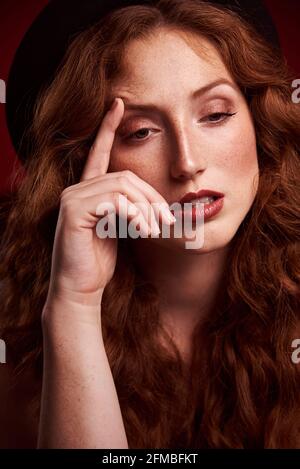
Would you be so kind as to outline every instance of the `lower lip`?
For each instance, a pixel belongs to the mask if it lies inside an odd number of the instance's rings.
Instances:
[[[224,204],[224,196],[217,199],[211,203],[207,204],[204,205],[204,222],[208,220],[219,213],[221,210]],[[198,207],[194,206],[187,210],[181,210],[180,212],[181,214],[191,216],[192,220],[192,221],[196,221],[196,216],[200,216],[203,215],[203,205],[198,204],[200,205]]]

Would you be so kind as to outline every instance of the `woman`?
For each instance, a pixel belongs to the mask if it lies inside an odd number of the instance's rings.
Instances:
[[[75,38],[55,79],[39,98],[30,134],[33,144],[27,174],[11,210],[2,243],[2,337],[6,340],[19,381],[34,380],[26,402],[36,402],[36,419],[30,423],[38,447],[128,448],[253,448],[300,447],[299,420],[299,368],[291,359],[293,339],[299,337],[299,164],[299,108],[291,102],[291,78],[280,55],[274,52],[254,30],[234,13],[205,2],[190,0],[184,2],[161,1],[151,6],[132,6],[116,11]],[[185,249],[186,236],[175,238],[170,213],[153,212],[160,229],[169,224],[171,236],[167,239],[152,231],[145,237],[150,221],[145,210],[137,213],[143,238],[101,239],[96,236],[99,203],[112,202],[119,216],[123,213],[117,195],[125,195],[133,210],[137,203],[170,205],[187,194],[210,189],[223,200],[221,210],[204,221],[204,245],[196,249]]]

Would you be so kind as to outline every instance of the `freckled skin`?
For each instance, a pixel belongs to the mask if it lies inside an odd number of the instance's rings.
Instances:
[[[137,40],[129,43],[124,60],[124,74],[113,84],[112,91],[113,95],[123,97],[125,105],[125,113],[118,130],[122,131],[122,135],[117,133],[111,154],[110,171],[130,169],[160,192],[169,203],[179,200],[185,193],[205,188],[215,190],[225,194],[223,209],[217,216],[205,222],[204,233],[204,246],[200,248],[199,253],[208,252],[228,245],[250,208],[256,195],[259,173],[254,124],[246,100],[223,63],[217,50],[204,38],[167,30],[163,30],[146,40]],[[235,85],[236,90],[226,84],[218,85],[200,97],[190,99],[189,94],[218,78],[225,78]],[[157,243],[178,250],[185,249],[186,238],[138,240],[143,243]],[[158,109],[150,112],[126,110],[126,102],[142,104],[151,103],[157,105]],[[127,134],[146,128],[151,130],[141,132],[143,140],[128,141],[123,138],[122,123],[128,130]],[[221,118],[217,123],[206,120],[208,115],[224,112],[237,113],[227,119]]]
[[[161,316],[187,364],[191,356],[191,334],[195,323],[212,309],[221,282],[227,247],[252,204],[257,190],[258,168],[255,134],[252,118],[243,95],[224,84],[217,87],[201,98],[189,100],[188,94],[218,78],[226,78],[233,81],[216,50],[205,40],[168,31],[162,31],[147,40],[133,42],[129,45],[125,59],[126,72],[113,84],[112,95],[126,97],[129,103],[155,103],[159,108],[158,112],[149,114],[125,111],[123,122],[131,115],[130,132],[146,127],[154,131],[142,143],[130,144],[117,135],[111,154],[109,172],[129,169],[154,187],[170,203],[181,198],[185,193],[203,188],[219,191],[226,195],[223,210],[214,218],[205,223],[204,246],[198,250],[185,250],[185,238],[133,240],[133,245],[137,252],[141,247],[137,257],[143,269],[160,287],[162,305],[160,309]],[[21,376],[17,390],[12,391],[8,365],[2,369],[0,392],[0,400],[7,404],[0,407],[0,445],[7,448],[36,447],[38,424],[37,416],[33,415],[29,402],[34,393],[35,383],[33,374]],[[209,124],[203,120],[209,113],[229,111],[238,113],[220,125]]]

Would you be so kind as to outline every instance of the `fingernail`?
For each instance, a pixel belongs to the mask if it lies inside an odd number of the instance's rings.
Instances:
[[[165,207],[163,210],[163,212],[168,221],[172,223],[175,222],[176,222],[176,217],[171,213],[169,208]]]
[[[116,108],[118,104],[118,99],[116,98],[115,97],[113,103],[111,107],[111,111],[114,111]]]
[[[160,228],[159,227],[159,226],[156,221],[155,221],[151,231],[154,236],[156,236],[160,234],[161,232]]]
[[[143,230],[147,237],[150,235],[151,235],[151,228],[147,222],[142,214],[141,214],[139,218],[139,224],[141,229]]]

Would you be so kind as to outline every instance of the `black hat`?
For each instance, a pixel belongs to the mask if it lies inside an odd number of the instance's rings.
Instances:
[[[114,9],[135,4],[155,4],[155,0],[52,0],[37,17],[23,39],[15,55],[9,74],[6,90],[6,116],[8,129],[15,149],[20,159],[24,162],[28,156],[25,152],[26,145],[22,146],[22,152],[19,151],[22,136],[32,119],[34,102],[41,87],[52,80],[69,44],[76,33],[87,28]],[[210,3],[220,4],[235,10],[248,21],[276,48],[280,48],[277,32],[271,18],[263,4],[262,0],[214,0]]]

